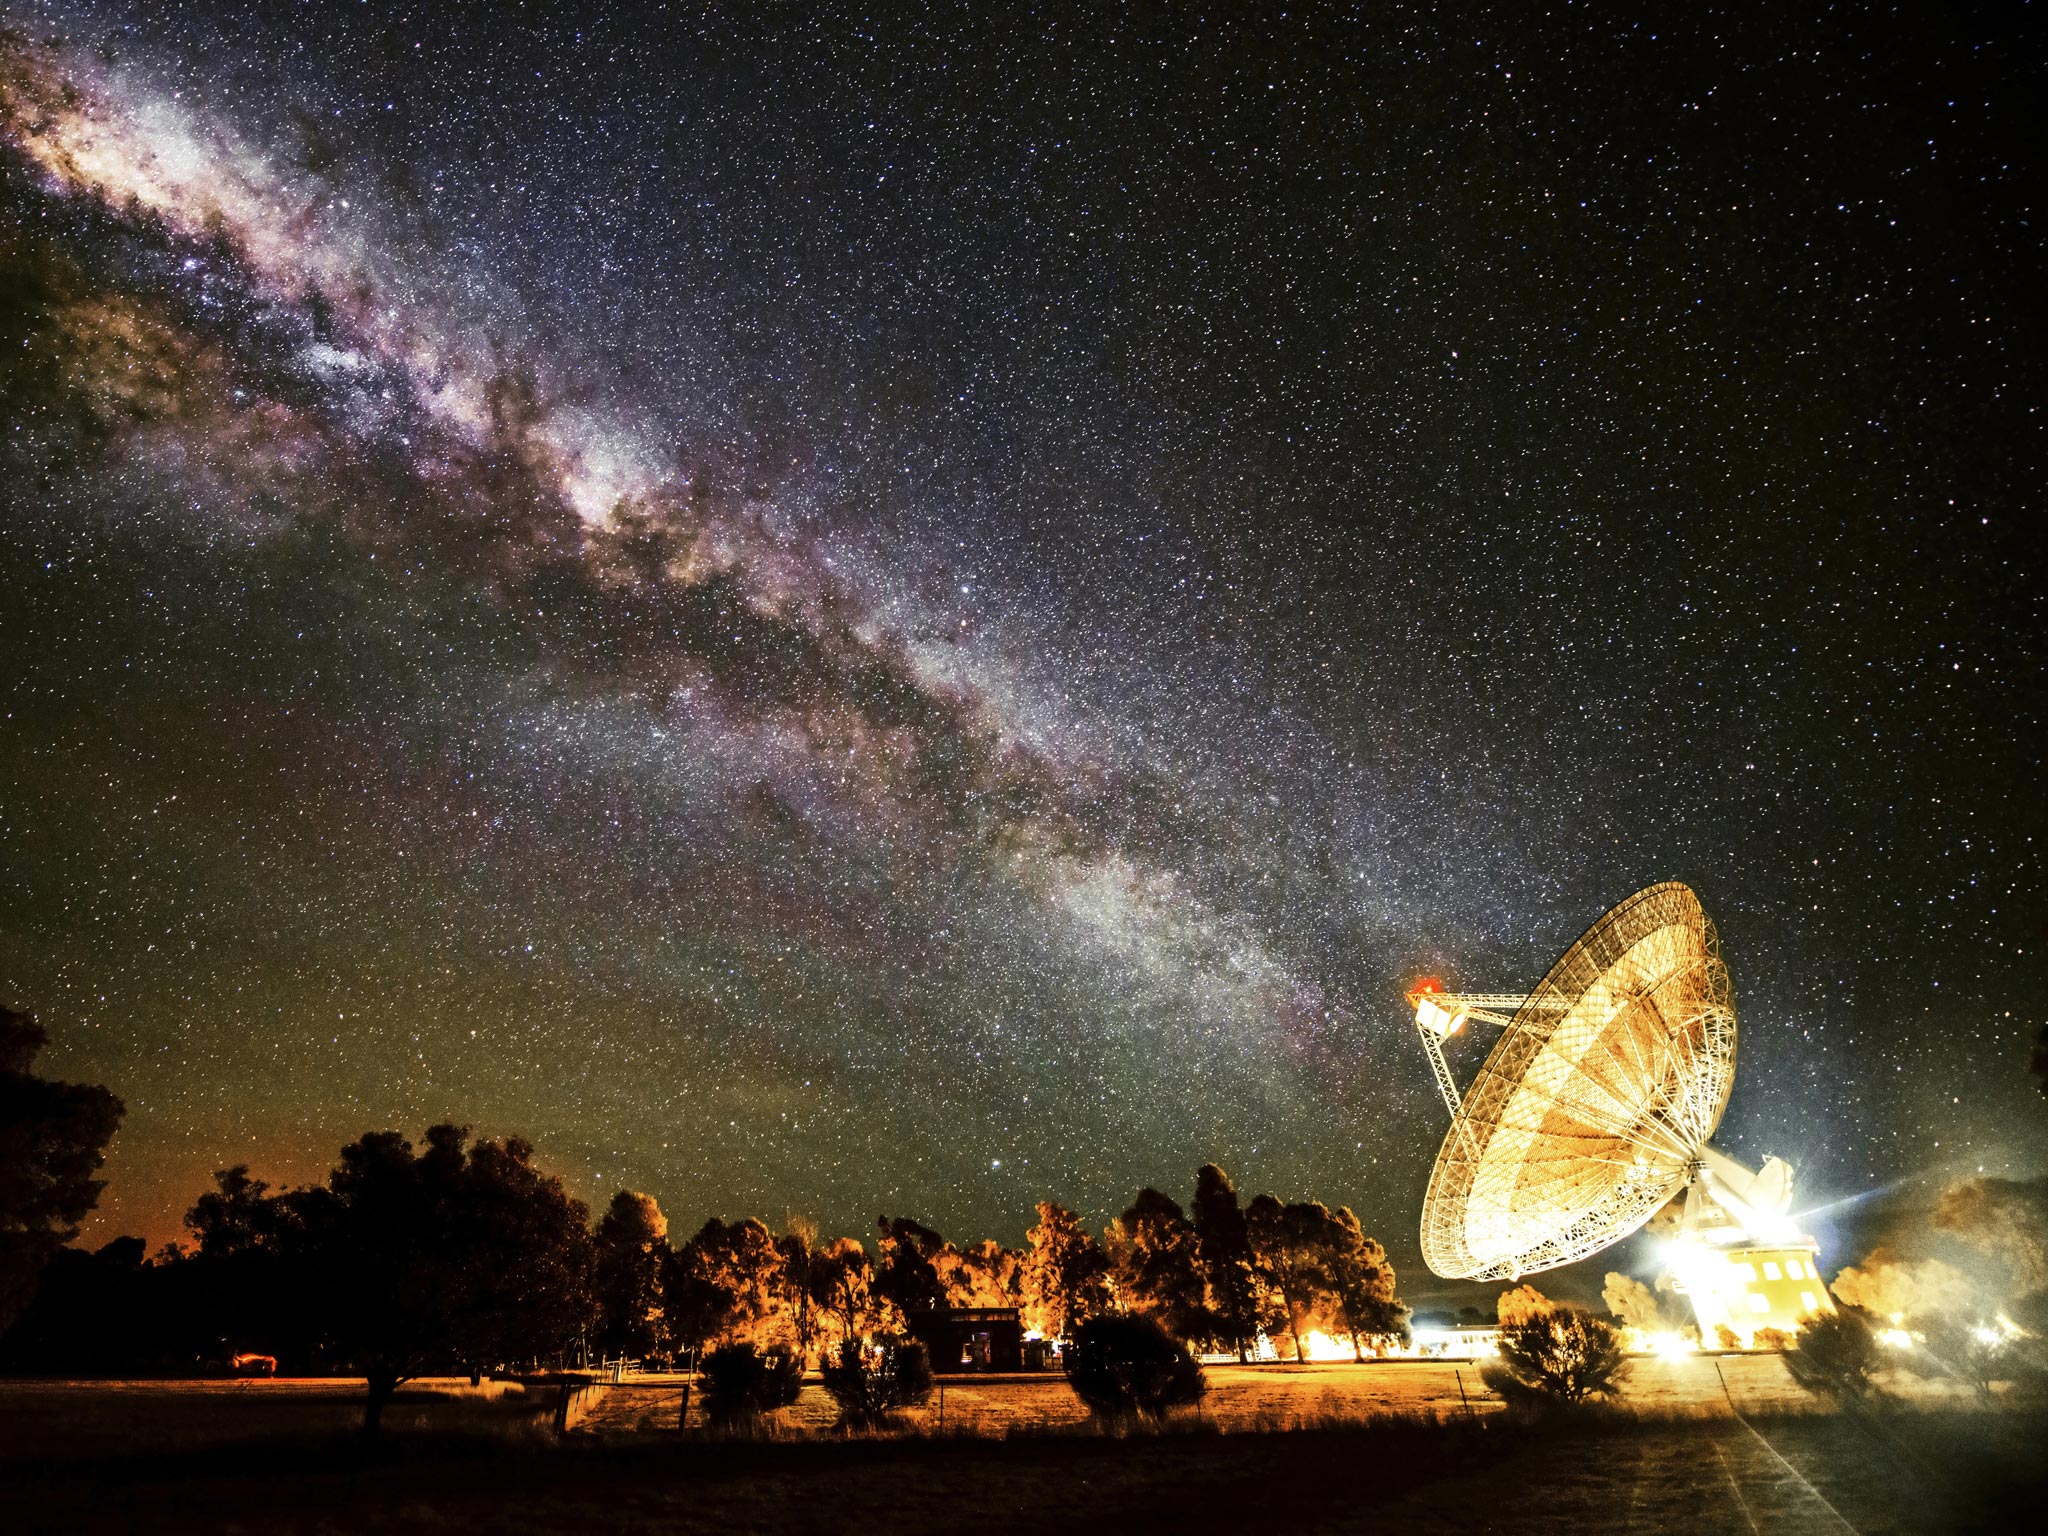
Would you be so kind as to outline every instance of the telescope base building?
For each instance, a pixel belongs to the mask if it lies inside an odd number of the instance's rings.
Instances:
[[[1773,1330],[1790,1335],[1810,1316],[1835,1311],[1834,1302],[1816,1267],[1818,1242],[1809,1237],[1760,1246],[1722,1248],[1681,1240],[1673,1257],[1674,1288],[1692,1303],[1704,1347],[1752,1344],[1760,1330]]]

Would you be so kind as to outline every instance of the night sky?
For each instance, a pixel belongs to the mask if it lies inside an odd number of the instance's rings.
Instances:
[[[1445,1120],[1400,994],[1423,971],[1476,991],[1526,987],[1607,906],[1654,879],[1690,882],[1720,926],[1743,1034],[1724,1147],[1792,1159],[1811,1205],[1919,1175],[2038,1172],[2048,1124],[2025,1061],[2048,997],[2044,788],[2042,30],[2023,4],[1795,18],[1561,3],[1475,16],[1424,7],[962,8],[300,4],[0,4],[0,997],[50,1029],[44,1071],[108,1083],[129,1105],[91,1236],[168,1237],[215,1167],[310,1179],[363,1129],[451,1120],[527,1136],[585,1199],[646,1188],[678,1223],[798,1210],[858,1233],[882,1210],[1014,1244],[1047,1196],[1101,1223],[1148,1181],[1184,1197],[1209,1159],[1245,1188],[1352,1204],[1422,1292],[1414,1225]]]

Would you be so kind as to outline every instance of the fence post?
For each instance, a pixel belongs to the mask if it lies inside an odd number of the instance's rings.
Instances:
[[[682,1387],[677,1425],[679,1431],[687,1428],[687,1423],[691,1393],[691,1383],[685,1382]]]
[[[1461,1399],[1468,1417],[1473,1417],[1473,1412],[1462,1378],[1462,1371],[1454,1367],[1454,1373],[1459,1387]]]

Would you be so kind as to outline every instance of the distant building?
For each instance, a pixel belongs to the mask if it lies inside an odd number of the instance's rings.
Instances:
[[[1473,1359],[1497,1355],[1500,1327],[1497,1323],[1433,1325],[1418,1322],[1412,1327],[1413,1350],[1418,1357]]]
[[[933,1369],[938,1372],[1017,1371],[1024,1368],[1024,1338],[1019,1309],[1003,1307],[952,1308],[933,1316],[921,1331],[931,1353]]]

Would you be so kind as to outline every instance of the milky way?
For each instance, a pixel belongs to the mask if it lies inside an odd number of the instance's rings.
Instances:
[[[2045,1141],[2023,1066],[2041,1011],[2040,322],[2020,300],[2041,253],[2025,99],[2039,40],[1738,25],[1355,23],[1317,16],[1151,31],[740,12],[503,22],[496,10],[14,8],[0,55],[0,340],[6,652],[0,987],[51,1027],[54,1067],[108,1081],[130,1104],[100,1225],[160,1236],[215,1166],[308,1177],[354,1132],[445,1118],[529,1134],[586,1196],[645,1187],[679,1219],[803,1209],[853,1230],[884,1208],[1013,1242],[1041,1196],[1102,1215],[1213,1158],[1250,1186],[1353,1203],[1411,1268],[1415,1204],[1442,1122],[1398,994],[1424,968],[1488,990],[1526,984],[1605,905],[1653,878],[1689,880],[1721,923],[1745,1033],[1728,1141],[1793,1158],[1822,1194],[1914,1169],[2032,1169]]]

